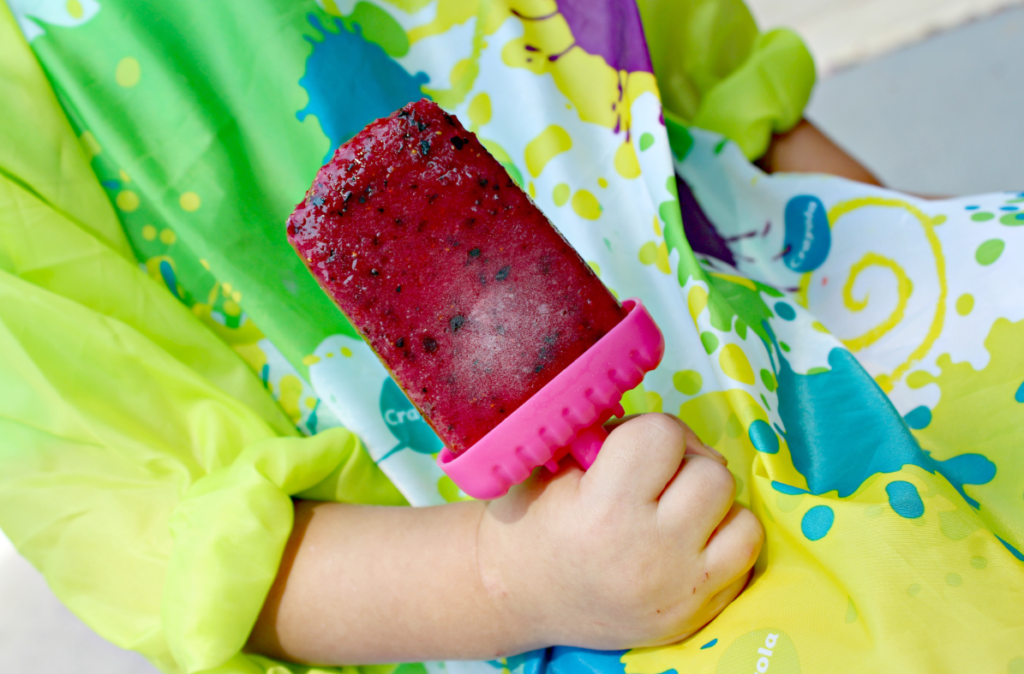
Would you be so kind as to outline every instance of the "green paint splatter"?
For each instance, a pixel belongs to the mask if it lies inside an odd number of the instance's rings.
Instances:
[[[699,392],[702,387],[702,377],[699,372],[692,370],[677,371],[673,376],[673,386],[680,392],[686,395],[694,395]]]
[[[755,283],[755,290],[744,284],[736,283],[710,274],[708,280],[710,292],[708,305],[712,324],[715,328],[723,332],[732,331],[734,317],[741,319],[744,324],[742,329],[737,321],[737,333],[749,326],[764,342],[770,341],[762,322],[773,317],[773,313],[761,297],[760,291],[768,287]]]
[[[981,244],[978,248],[975,254],[976,261],[983,266],[987,266],[995,262],[1001,255],[1005,247],[1005,243],[999,239],[991,239]]]
[[[717,349],[719,344],[719,339],[715,334],[707,331],[701,333],[700,338],[706,352],[709,355]]]
[[[645,132],[642,135],[639,142],[641,152],[642,152],[648,149],[654,144],[655,140],[653,135]]]
[[[972,215],[970,219],[976,222],[982,222],[990,220],[995,217],[993,213],[989,212],[977,212]]]
[[[1001,224],[1009,226],[1024,226],[1024,211],[1018,211],[1005,214],[1000,219]]]
[[[760,369],[760,377],[766,389],[770,392],[774,392],[777,385],[774,375],[768,369]]]

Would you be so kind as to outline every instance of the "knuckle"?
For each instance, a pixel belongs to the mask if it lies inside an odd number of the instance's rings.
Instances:
[[[639,417],[647,426],[648,433],[652,436],[649,440],[652,444],[657,443],[676,447],[685,443],[685,431],[681,424],[670,416],[662,413],[650,413]]]
[[[708,496],[729,500],[733,499],[735,495],[735,479],[730,471],[720,463],[704,457],[694,457],[689,460],[694,464],[694,469],[698,472],[702,486]]]

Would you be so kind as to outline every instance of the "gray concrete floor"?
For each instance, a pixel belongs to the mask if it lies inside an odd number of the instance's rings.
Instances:
[[[929,39],[921,43],[832,75],[818,86],[806,114],[818,126],[876,173],[885,184],[899,190],[936,195],[965,195],[1004,190],[1024,190],[1024,8],[1015,8]]]
[[[934,37],[916,45],[833,75],[820,83],[807,115],[894,188],[922,193],[955,195],[1024,188],[1024,9],[1015,9]],[[40,576],[0,535],[0,672],[41,672],[47,674],[151,674],[156,671],[138,655],[122,651],[96,636],[55,599]]]

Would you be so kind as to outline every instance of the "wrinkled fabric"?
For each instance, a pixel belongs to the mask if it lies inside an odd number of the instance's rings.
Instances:
[[[465,498],[433,463],[440,442],[286,244],[283,222],[327,156],[364,124],[425,95],[470,127],[619,298],[641,297],[667,337],[666,358],[623,403],[629,412],[675,412],[729,459],[740,501],[765,524],[766,545],[748,590],[698,634],[676,646],[609,653],[558,647],[494,662],[402,665],[403,674],[503,670],[524,674],[794,671],[1011,671],[1024,665],[1019,607],[1024,591],[1023,359],[1024,300],[1005,289],[1020,287],[1024,192],[932,202],[827,176],[763,174],[747,160],[799,119],[814,77],[809,55],[792,32],[759,33],[744,6],[726,1],[693,3],[412,0],[176,4],[173,14],[136,2],[18,0],[0,46],[12,124],[0,130],[0,411],[0,525],[71,609],[112,642],[138,650],[167,672],[323,671],[270,662],[241,650],[275,572],[291,523],[290,496],[351,502],[429,505]]]

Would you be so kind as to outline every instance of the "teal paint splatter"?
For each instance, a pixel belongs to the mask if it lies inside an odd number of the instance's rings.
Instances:
[[[932,412],[927,406],[919,406],[903,417],[910,428],[916,430],[920,430],[925,428],[932,422]]]
[[[1015,557],[1020,561],[1024,562],[1024,553],[1023,553],[1015,547],[997,535],[996,537],[1011,553]]]
[[[988,483],[995,477],[997,470],[996,465],[986,457],[979,454],[965,454],[956,456],[944,461],[937,461],[931,458],[929,453],[925,452],[929,460],[936,470],[941,473],[970,505],[976,509],[980,508],[979,502],[966,494],[964,484],[978,485]]]
[[[320,404],[320,400],[317,401],[313,409],[308,416],[306,423],[306,427],[309,431],[309,435],[316,435],[318,424],[318,411]]]
[[[827,258],[831,243],[831,231],[827,216],[826,208],[819,198],[810,195],[801,195],[792,198],[787,204],[784,212],[785,233],[782,254],[784,264],[793,271],[804,273],[818,268]]]
[[[788,495],[808,494],[807,490],[789,485],[776,481],[772,481],[771,485],[774,490],[780,493]]]
[[[776,454],[779,450],[779,441],[777,436],[769,424],[762,420],[755,420],[750,426],[748,430],[748,436],[755,449],[760,452],[770,454]]]
[[[159,264],[159,270],[162,278],[168,288],[175,297],[180,300],[181,298],[178,291],[178,286],[175,273],[170,263],[166,260],[161,260]]]
[[[315,14],[309,14],[309,22],[323,37],[322,41],[307,37],[313,50],[307,60],[305,74],[298,82],[309,94],[309,104],[295,115],[300,122],[310,115],[316,116],[331,145],[324,162],[330,159],[337,148],[373,120],[386,116],[406,104],[424,98],[421,87],[430,80],[422,71],[413,76],[387,55],[382,47],[364,39],[360,26],[353,22],[351,33],[335,18],[326,29]],[[352,100],[358,100],[360,105],[351,105]]]
[[[1016,402],[1024,404],[1024,384],[1023,382],[1016,392],[1015,397]]]
[[[779,359],[776,373],[778,402],[777,411],[787,432],[782,434],[788,445],[795,468],[806,478],[809,493],[819,495],[835,490],[841,499],[850,496],[872,475],[899,472],[904,466],[915,465],[929,472],[942,474],[973,508],[980,508],[979,502],[967,495],[963,486],[986,484],[994,478],[997,467],[983,455],[963,454],[944,461],[937,461],[918,444],[907,425],[887,397],[849,351],[836,347],[828,355],[830,369],[811,376],[795,374],[766,322],[772,344],[766,343],[773,368]]]
[[[392,378],[388,377],[382,387],[379,403],[380,412],[391,433],[398,440],[398,444],[384,455],[378,462],[382,462],[393,454],[405,448],[424,454],[433,454],[439,452],[444,445],[430,427],[422,418],[419,413]]]
[[[924,513],[924,505],[916,486],[906,481],[899,480],[889,483],[886,487],[890,505],[897,514],[908,519],[915,519],[921,517]]]
[[[834,511],[831,507],[824,505],[817,505],[808,510],[803,517],[801,521],[801,531],[808,540],[817,541],[825,537],[828,533],[833,525],[835,517]]]
[[[700,649],[702,650],[710,648],[714,646],[718,643],[718,639],[716,638],[712,640],[701,646]]]
[[[796,313],[792,306],[784,302],[777,302],[774,307],[777,315],[784,320],[791,321],[795,319]]]

